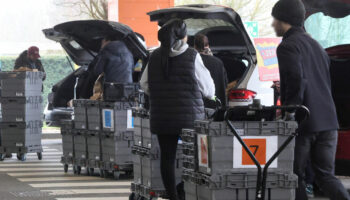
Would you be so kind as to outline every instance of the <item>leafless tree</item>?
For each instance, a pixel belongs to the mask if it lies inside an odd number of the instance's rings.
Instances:
[[[92,19],[107,20],[108,20],[108,0],[56,0],[55,3],[56,5],[73,9],[74,11],[74,16],[86,16]]]

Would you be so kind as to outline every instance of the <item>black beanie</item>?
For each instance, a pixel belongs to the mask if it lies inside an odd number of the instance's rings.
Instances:
[[[277,19],[281,21],[285,22],[293,26],[299,26],[299,27],[303,26],[306,12],[304,5],[301,0],[279,0],[275,5],[272,10],[272,16]]]

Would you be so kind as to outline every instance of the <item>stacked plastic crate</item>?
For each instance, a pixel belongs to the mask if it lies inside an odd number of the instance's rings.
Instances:
[[[249,156],[244,150],[238,140],[233,135],[225,122],[216,122],[205,120],[205,121],[195,121],[195,130],[183,130],[182,138],[184,145],[184,173],[183,177],[185,184],[186,200],[212,200],[216,199],[225,200],[253,200],[256,198],[257,176],[257,168]],[[264,165],[290,135],[296,131],[297,126],[296,122],[274,121],[234,121],[233,124],[239,134],[260,163]],[[294,142],[292,142],[271,165],[268,171],[266,186],[266,199],[273,200],[290,200],[295,199],[294,191],[297,186],[297,176],[293,174]]]
[[[132,154],[131,153],[132,149],[134,129],[132,113],[131,109],[134,103],[126,101],[119,101],[115,102],[101,102],[100,105],[101,122],[102,122],[100,139],[101,143],[101,149],[100,149],[102,158],[100,168],[104,176],[106,176],[112,173],[115,179],[119,179],[121,172],[131,175],[133,170]]]
[[[150,130],[150,124],[148,111],[142,108],[133,108],[134,124],[134,139],[133,154],[134,168],[134,181],[132,184],[132,194],[130,199],[136,199],[140,198],[147,199],[156,199],[160,197],[166,198],[167,197],[160,173],[160,152],[158,140],[156,135],[152,134]],[[183,141],[179,140],[177,156],[176,163],[176,171],[177,183],[181,183],[182,171],[182,160],[183,162],[182,153],[182,142]]]
[[[25,162],[27,153],[37,153],[39,161],[42,159],[42,148],[41,144],[42,126],[42,98],[41,94],[42,90],[42,79],[44,74],[41,72],[0,72],[0,78],[2,87],[1,98],[2,120],[0,125],[1,129],[1,140],[0,157],[2,161],[6,155],[10,155],[13,153],[17,153],[17,158]]]

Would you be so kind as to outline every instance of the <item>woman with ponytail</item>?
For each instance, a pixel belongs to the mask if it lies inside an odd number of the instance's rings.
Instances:
[[[148,64],[141,78],[141,86],[145,93],[149,95],[150,103],[150,119],[151,133],[157,134],[161,152],[161,173],[164,185],[170,200],[179,200],[185,198],[176,191],[175,168],[176,155],[177,145],[182,129],[186,129],[193,128],[195,120],[205,119],[203,97],[210,99],[215,99],[215,86],[212,78],[209,72],[204,65],[200,55],[197,51],[189,47],[187,43],[187,27],[183,20],[177,19],[172,19],[161,27],[158,33],[158,38],[162,45],[152,53]]]

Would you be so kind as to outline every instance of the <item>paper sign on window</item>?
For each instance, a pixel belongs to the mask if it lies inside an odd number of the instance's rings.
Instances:
[[[263,167],[266,163],[272,156],[277,150],[278,146],[278,137],[276,136],[245,136],[247,137],[242,137],[243,140],[250,150],[255,156],[256,158]],[[235,137],[234,140],[234,150],[233,167],[236,168],[256,168],[256,166],[253,161],[243,147]],[[271,164],[270,168],[277,168],[278,158]]]
[[[207,167],[208,169],[209,165],[208,147],[208,143],[207,136],[205,135],[198,135],[197,139],[198,149],[198,160],[199,166],[203,167]]]

